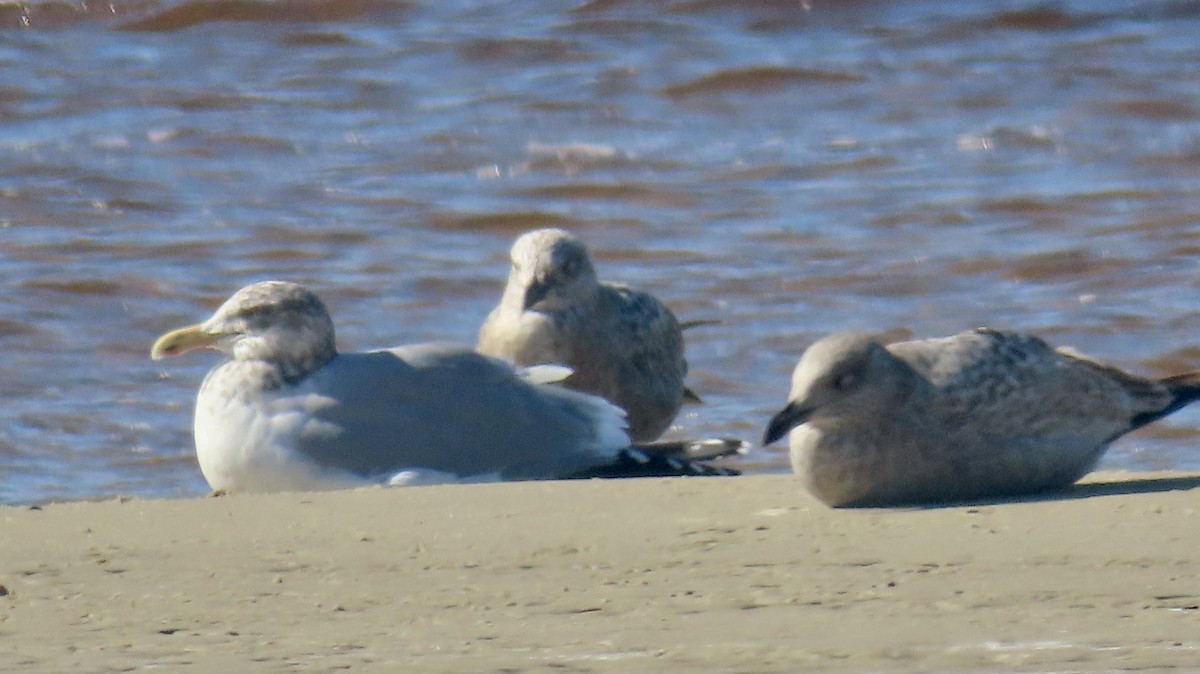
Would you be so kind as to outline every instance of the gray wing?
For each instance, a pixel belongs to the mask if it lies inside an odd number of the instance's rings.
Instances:
[[[987,329],[980,329],[946,338],[897,343],[886,347],[928,379],[937,391],[940,411],[948,424],[969,428],[986,435],[1048,439],[1069,444],[1102,445],[1133,428],[1137,417],[1169,406],[1173,398],[1165,386],[1054,348],[1035,336]]]
[[[684,397],[684,381],[688,368],[684,355],[683,337],[677,320],[667,307],[651,295],[621,286],[603,284],[598,297],[597,326],[607,333],[603,343],[593,335],[580,334],[574,341],[576,346],[567,362],[577,371],[572,385],[604,395],[629,412],[631,433],[635,439],[654,439],[665,430],[678,412]]]
[[[947,390],[995,389],[1006,384],[1010,388],[1035,384],[1060,364],[1062,356],[1042,340],[1034,336],[988,329],[979,329],[943,338],[900,342],[888,345],[887,349],[906,362],[935,386]]]
[[[461,476],[497,474],[506,479],[550,478],[577,472],[619,452],[627,443],[619,410],[595,398],[556,387],[534,385],[520,378],[508,365],[463,348],[437,345],[417,345],[385,351],[339,355],[306,382],[307,388],[320,396],[322,402],[314,412],[313,432],[302,435],[299,448],[323,465],[337,465],[356,474],[373,477],[415,468],[449,472]]]
[[[601,286],[599,301],[607,318],[607,327],[611,331],[612,343],[618,351],[615,360],[624,364],[620,367],[628,369],[625,375],[649,377],[672,382],[671,387],[681,387],[687,370],[681,329],[675,317],[666,306],[650,294],[619,286],[605,284]]]

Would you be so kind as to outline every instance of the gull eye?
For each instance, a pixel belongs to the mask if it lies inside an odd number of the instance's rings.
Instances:
[[[844,373],[835,377],[833,384],[836,389],[843,391],[849,390],[857,384],[858,376],[853,373]]]

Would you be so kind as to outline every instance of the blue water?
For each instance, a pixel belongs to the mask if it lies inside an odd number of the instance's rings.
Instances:
[[[1030,330],[1136,372],[1162,374],[1200,367],[1200,274],[1200,14],[1193,3],[1103,3],[961,2],[768,3],[753,9],[734,2],[146,2],[102,6],[41,3],[0,9],[0,348],[0,503],[137,495],[190,497],[207,491],[191,452],[190,407],[214,353],[151,363],[148,345],[166,329],[201,320],[232,291],[253,280],[284,278],[309,284],[328,301],[345,350],[435,339],[469,343],[504,283],[510,240],[527,228],[565,225],[588,240],[603,276],[653,291],[687,319],[720,319],[722,324],[688,332],[692,384],[707,404],[687,408],[670,434],[756,437],[784,397],[795,358],[813,338],[846,328],[933,337],[981,325]],[[1199,469],[1200,411],[1189,410],[1114,445],[1104,467]],[[785,470],[782,448],[755,449],[740,464],[750,472]]]

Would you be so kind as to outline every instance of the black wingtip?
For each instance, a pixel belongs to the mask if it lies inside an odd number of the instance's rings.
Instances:
[[[1171,403],[1162,408],[1137,415],[1131,419],[1129,430],[1137,429],[1164,417],[1200,399],[1200,371],[1193,371],[1164,378],[1159,383],[1166,386],[1172,396]]]
[[[1200,399],[1200,371],[1192,371],[1181,374],[1170,376],[1162,380],[1176,397],[1176,401],[1180,406],[1185,405]]]
[[[736,476],[741,474],[739,470],[710,465],[701,461],[694,461],[670,455],[649,453],[640,448],[634,447],[622,451],[608,463],[585,470],[567,477],[567,479],[607,479],[649,477],[705,477]]]

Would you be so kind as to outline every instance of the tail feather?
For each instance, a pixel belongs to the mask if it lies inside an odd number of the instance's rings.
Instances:
[[[680,321],[679,326],[681,331],[686,331],[698,327],[720,325],[724,324],[724,321],[720,319],[696,319],[698,320]]]
[[[1189,372],[1171,376],[1162,379],[1162,383],[1167,386],[1177,398],[1182,398],[1187,399],[1185,403],[1200,399],[1200,370]]]
[[[1170,414],[1200,399],[1200,370],[1164,377],[1158,382],[1167,388],[1173,398],[1165,408],[1137,415],[1131,422],[1131,428],[1138,428]]]
[[[1166,414],[1174,411],[1190,403],[1200,399],[1200,370],[1193,371],[1164,378],[1162,382],[1174,396],[1174,400]]]

